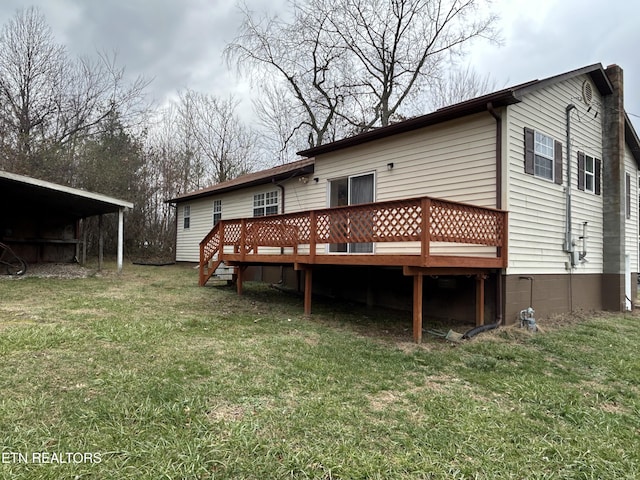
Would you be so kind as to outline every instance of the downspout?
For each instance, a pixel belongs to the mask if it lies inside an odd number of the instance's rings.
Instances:
[[[571,119],[570,115],[571,111],[576,108],[574,104],[569,104],[566,108],[566,133],[567,167],[566,209],[565,218],[566,216],[566,223],[564,247],[564,251],[570,254],[570,261],[571,267],[575,267],[574,257],[572,254],[574,250],[572,239],[572,187],[572,176],[571,167],[572,163],[571,158]]]
[[[502,209],[502,123],[502,118],[494,109],[492,102],[487,102],[487,109],[496,122],[496,143],[495,147],[496,155],[495,161],[496,165],[496,197],[495,201],[497,209]],[[503,288],[503,280],[502,271],[498,269],[496,276],[496,324],[499,325],[503,323],[503,296],[502,292]]]
[[[272,177],[272,182],[275,186],[279,187],[281,191],[281,209],[280,213],[283,214],[285,213],[285,189],[283,184],[276,182],[276,177]],[[281,278],[278,284],[284,284],[284,266],[281,266]],[[298,174],[299,170],[293,172],[290,176],[282,181],[286,181],[292,178]],[[281,254],[284,254],[284,249],[285,248],[281,247]]]
[[[285,190],[284,185],[281,184],[276,182],[275,178],[272,178],[272,183],[276,186],[280,188],[281,192],[281,209],[280,213],[283,214],[285,213]]]
[[[275,178],[272,178],[272,183],[276,186],[280,188],[281,194],[281,209],[280,213],[283,214],[285,213],[285,190],[284,185],[276,182]],[[285,273],[283,264],[280,268],[280,279],[278,284],[283,285],[284,283],[284,277]],[[280,255],[284,254],[284,247],[281,247]]]
[[[502,118],[495,110],[491,102],[488,102],[487,107],[488,112],[491,114],[496,121],[496,209],[502,209],[502,151],[501,147],[502,141]]]

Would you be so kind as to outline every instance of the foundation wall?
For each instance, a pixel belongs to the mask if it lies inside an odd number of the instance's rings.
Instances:
[[[505,321],[507,325],[519,321],[519,312],[530,305],[535,309],[535,318],[544,318],[573,311],[603,310],[603,275],[599,274],[550,274],[546,275],[533,275],[533,293],[531,301],[531,280],[525,279],[525,275],[511,275],[505,276],[504,286],[505,312]],[[635,287],[632,286],[632,294]]]

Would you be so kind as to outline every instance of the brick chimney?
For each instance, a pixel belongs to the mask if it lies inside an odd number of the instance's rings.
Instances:
[[[603,176],[602,174],[604,244],[603,251],[603,269],[602,300],[604,309],[614,311],[624,311],[626,303],[625,294],[625,222],[626,218],[624,152],[625,147],[624,126],[623,70],[617,65],[610,65],[604,70],[613,88],[613,93],[603,97]]]

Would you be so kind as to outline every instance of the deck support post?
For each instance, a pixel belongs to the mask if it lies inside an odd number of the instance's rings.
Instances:
[[[312,296],[312,269],[309,265],[304,268],[305,277],[304,282],[304,314],[307,316],[311,314]]]
[[[476,326],[484,325],[484,317],[485,295],[485,283],[486,275],[482,274],[478,274],[476,277]]]
[[[413,275],[413,336],[415,343],[421,343],[422,339],[423,306],[423,275],[421,272]]]
[[[237,271],[236,284],[237,294],[242,297],[243,291],[243,281],[244,273],[247,267],[247,266],[242,265],[237,267]]]

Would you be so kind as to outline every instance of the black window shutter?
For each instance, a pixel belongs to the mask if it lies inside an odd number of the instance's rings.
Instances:
[[[556,184],[561,185],[563,182],[563,173],[562,150],[562,143],[556,140],[554,143],[554,167],[555,169],[554,180]]]
[[[601,160],[597,158],[595,160],[594,158],[595,168],[595,194],[597,195],[601,195]]]
[[[584,191],[585,189],[585,156],[583,152],[578,152],[577,157],[578,155],[578,176],[577,181],[578,189]]]
[[[628,174],[626,174],[626,218],[629,219],[631,218],[631,176]]]
[[[533,175],[534,173],[534,130],[526,127],[524,129],[525,151],[525,173]]]

